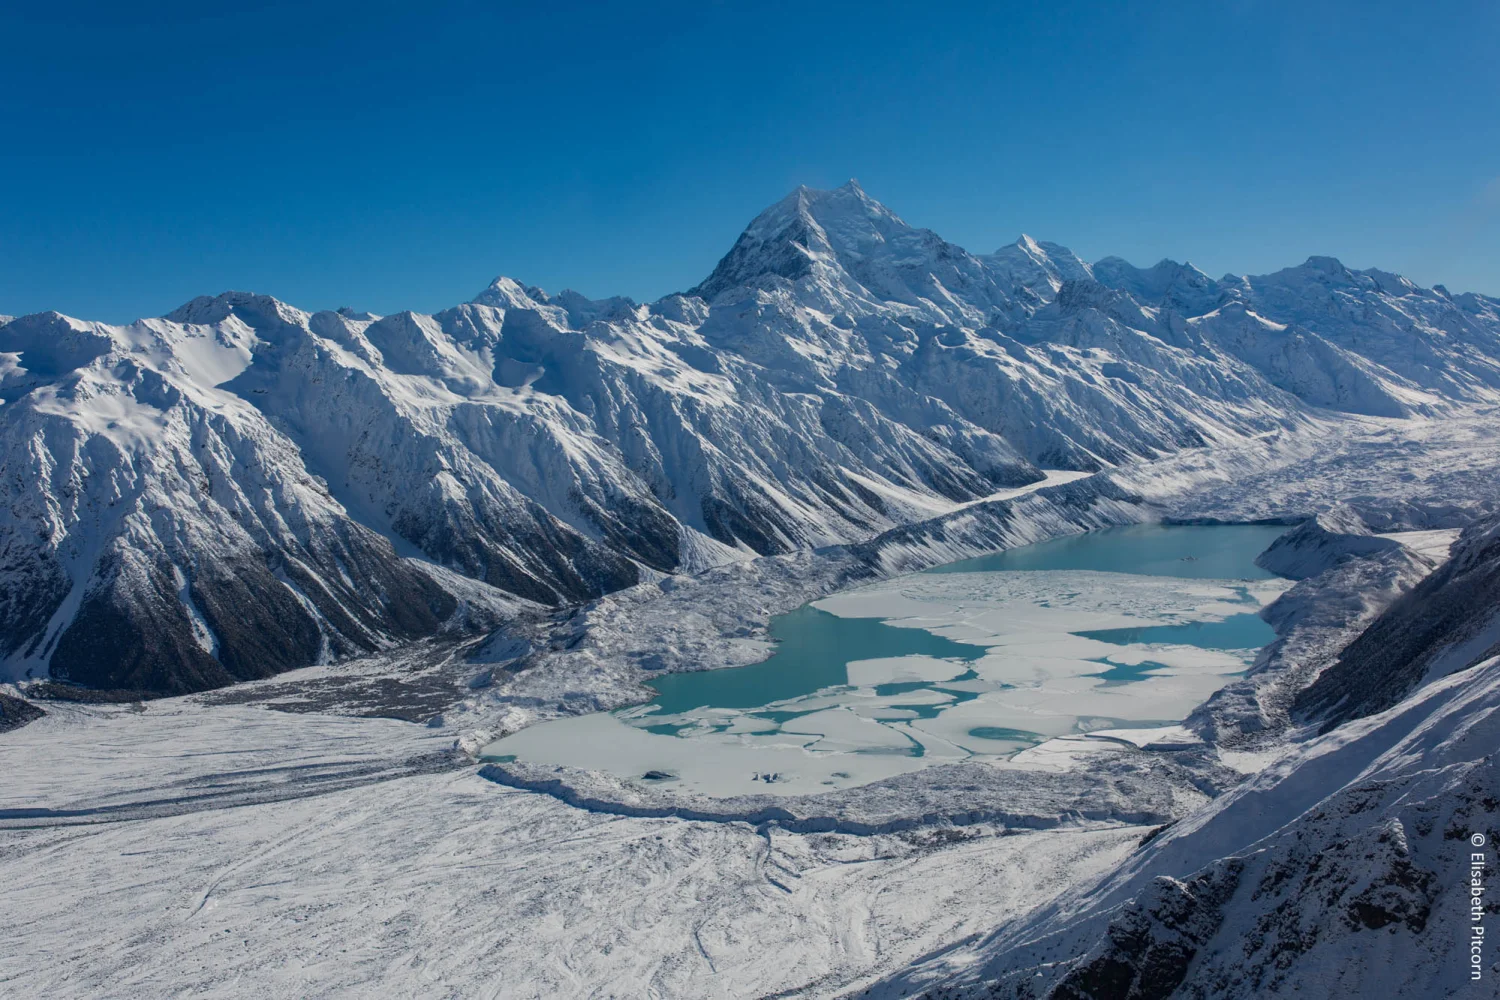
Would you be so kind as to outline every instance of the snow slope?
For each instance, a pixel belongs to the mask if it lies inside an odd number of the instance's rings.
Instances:
[[[1453,554],[1438,570],[1407,593],[1343,651],[1338,661],[1297,698],[1296,710],[1326,728],[1388,708],[1424,684],[1500,654],[1500,518],[1489,518],[1469,526],[1454,544]]]
[[[1316,996],[1489,996],[1492,987],[1469,978],[1469,916],[1467,888],[1471,835],[1490,841],[1500,827],[1493,753],[1497,737],[1500,661],[1492,660],[1427,687],[1406,702],[1314,741],[1152,841],[1116,873],[971,949],[957,949],[897,977],[869,996],[984,997],[1251,997],[1292,990]]]
[[[1090,266],[1062,247],[1028,238],[976,256],[904,221],[851,183],[830,192],[799,189],[755,218],[703,284],[651,304],[543,292],[500,277],[472,301],[432,315],[302,311],[265,296],[237,292],[195,299],[164,317],[114,327],[44,312],[0,324],[0,677],[57,679],[88,687],[158,693],[195,690],[486,625],[528,603],[569,606],[646,581],[755,557],[865,540],[1043,477],[1042,469],[1085,471],[1317,427],[1328,412],[1405,420],[1450,416],[1500,401],[1500,302],[1415,286],[1383,271],[1353,272],[1324,257],[1270,276],[1217,279],[1168,261],[1142,271],[1114,258]],[[455,592],[455,572],[490,588],[479,602]]]
[[[1334,507],[1315,516],[1280,538],[1256,559],[1256,564],[1267,571],[1293,579],[1304,579],[1321,575],[1342,559],[1398,549],[1400,543],[1373,534],[1354,511],[1346,507]]]

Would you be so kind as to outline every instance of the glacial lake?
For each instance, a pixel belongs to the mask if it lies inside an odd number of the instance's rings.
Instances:
[[[488,745],[483,756],[589,768],[719,796],[763,792],[799,794],[853,786],[938,763],[969,759],[1003,762],[1051,738],[1099,731],[1163,727],[1179,721],[1219,687],[1247,669],[1274,634],[1257,612],[1291,584],[1255,567],[1253,559],[1286,529],[1278,526],[1180,526],[1140,525],[1063,538],[955,563],[825,598],[773,619],[768,632],[777,645],[769,659],[744,667],[662,675],[648,682],[658,695],[645,705],[540,724]]]

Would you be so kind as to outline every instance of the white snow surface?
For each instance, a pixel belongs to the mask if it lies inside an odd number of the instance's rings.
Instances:
[[[866,837],[791,833],[743,824],[626,817],[581,811],[547,796],[501,788],[465,768],[401,774],[392,761],[428,761],[450,741],[442,733],[395,722],[200,706],[177,698],[138,710],[64,709],[0,742],[0,761],[17,777],[0,789],[0,863],[10,944],[0,956],[0,991],[17,996],[194,995],[551,997],[754,996],[787,988],[811,995],[907,962],[1035,903],[1052,868],[1099,874],[1121,861],[1142,833],[1140,826],[1098,824],[1001,837],[993,826]],[[11,811],[44,805],[117,808],[115,815],[59,817],[60,826]]]
[[[0,323],[0,676],[18,680],[81,671],[84,633],[168,667],[173,691],[292,671],[235,688],[248,702],[198,695],[97,707],[46,701],[47,716],[0,734],[0,918],[11,932],[0,958],[0,991],[17,995],[818,997],[1045,988],[1114,954],[1108,928],[1196,948],[1184,996],[1255,996],[1267,990],[1422,998],[1452,993],[1462,910],[1429,895],[1457,874],[1458,833],[1495,829],[1498,661],[1433,678],[1394,708],[1318,735],[1290,706],[1351,640],[1446,558],[1452,533],[1497,510],[1500,303],[1318,258],[1269,276],[1211,278],[1189,265],[1086,261],[1034,238],[978,256],[906,224],[851,183],[832,192],[800,189],[756,219],[703,285],[648,305],[538,290],[501,277],[471,302],[431,316],[304,312],[265,296],[228,292],[125,327],[42,314]],[[1281,640],[1177,727],[1058,737],[1024,751],[1010,770],[955,763],[821,796],[707,802],[575,769],[481,770],[470,754],[498,734],[642,701],[651,672],[740,665],[764,658],[771,615],[930,565],[1071,532],[1155,518],[1301,523],[1340,504],[1395,549],[1348,550],[1265,609]],[[435,634],[448,666],[426,678],[441,711],[423,725],[366,716],[388,702],[314,698],[318,684],[416,689],[399,663]],[[442,645],[501,624],[469,663]],[[156,685],[146,668],[97,686]],[[263,604],[264,630],[232,627]]]

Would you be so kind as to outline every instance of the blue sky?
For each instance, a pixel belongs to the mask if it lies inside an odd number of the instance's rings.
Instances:
[[[234,288],[268,292],[304,308],[437,309],[469,298],[498,273],[544,287],[651,299],[701,280],[751,217],[798,184],[832,187],[851,177],[905,218],[975,251],[988,251],[1023,232],[1069,245],[1089,260],[1113,253],[1144,265],[1170,255],[1216,274],[1272,271],[1318,252],[1466,290],[1500,293],[1500,4],[1248,0],[1160,5],[1062,2],[1014,4],[546,4],[454,3],[69,4],[11,0],[0,9],[0,312],[60,311],[114,322],[163,313],[195,295]]]

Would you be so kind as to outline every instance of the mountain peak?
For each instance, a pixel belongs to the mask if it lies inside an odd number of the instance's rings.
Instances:
[[[227,291],[215,296],[199,296],[162,317],[176,323],[206,325],[221,322],[232,314],[238,314],[253,327],[269,325],[304,325],[310,315],[269,295],[240,291]]]
[[[869,196],[856,181],[852,179],[840,186],[829,190],[800,185],[783,198],[757,215],[746,228],[745,232],[760,237],[780,231],[793,221],[809,222],[819,228],[840,219],[892,220],[904,226],[897,216],[882,204]]]
[[[1221,284],[1190,263],[1164,258],[1148,268],[1139,268],[1117,256],[1109,256],[1094,263],[1093,270],[1096,280],[1104,285],[1127,293],[1143,306],[1169,306],[1178,313],[1189,316],[1203,315],[1223,304],[1227,291]]]
[[[473,303],[503,308],[524,309],[534,309],[551,302],[551,297],[543,290],[534,286],[524,286],[513,278],[502,275],[494,278],[488,286],[471,300]]]
[[[763,278],[775,276],[794,281],[808,274],[817,260],[832,262],[842,255],[864,256],[871,248],[916,231],[877,200],[870,197],[853,178],[837,188],[825,190],[801,185],[755,217],[706,280],[687,293],[709,299],[730,288],[751,284]]]
[[[1064,282],[1072,280],[1090,280],[1093,276],[1090,266],[1069,249],[1056,243],[1041,241],[1023,233],[1016,241],[1001,247],[984,259],[992,267],[1007,275],[1010,280],[1023,287],[1034,288],[1041,284],[1049,285],[1055,294]]]
[[[1338,275],[1343,273],[1347,270],[1340,260],[1332,256],[1318,255],[1311,255],[1301,266],[1302,270],[1319,272],[1331,275]]]
[[[0,329],[0,351],[13,352],[21,356],[21,366],[34,376],[55,376],[83,367],[120,346],[114,333],[109,327],[77,319],[52,310],[12,319]]]

